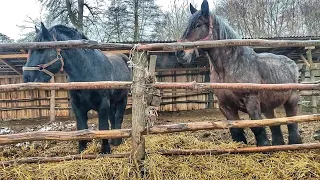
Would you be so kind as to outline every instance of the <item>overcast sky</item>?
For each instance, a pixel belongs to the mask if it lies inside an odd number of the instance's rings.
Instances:
[[[34,19],[42,17],[41,16],[41,7],[37,0],[2,0],[1,2],[0,19],[0,33],[2,33],[8,36],[13,39],[17,40],[20,36],[21,35],[20,30],[20,28],[16,26],[24,24],[23,21],[28,20],[28,16]],[[172,1],[170,0],[157,0],[157,3],[165,9],[166,9],[168,4]],[[194,2],[195,2],[199,5],[201,4],[202,0],[194,0]],[[210,7],[214,6],[213,5],[213,0],[209,0]]]

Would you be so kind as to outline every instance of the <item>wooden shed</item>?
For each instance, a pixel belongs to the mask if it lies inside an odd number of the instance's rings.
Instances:
[[[16,92],[0,93],[0,120],[25,119],[31,119],[48,118],[49,116],[51,91],[41,90],[31,90]],[[201,82],[210,82],[209,69],[205,67],[208,63],[206,57],[200,57],[192,64],[185,65],[178,62],[173,52],[159,52],[157,55],[156,73],[158,82],[190,82],[194,81]],[[193,110],[218,107],[215,105],[216,101],[212,92],[204,92],[181,89],[182,90],[165,90],[161,91],[162,97],[161,111],[170,111]],[[26,50],[13,50],[9,51],[0,49],[0,84],[15,84],[23,82],[22,72],[22,68],[26,62],[27,54]],[[310,60],[306,53],[308,49],[302,48],[271,48],[255,47],[255,52],[268,52],[285,55],[297,62],[301,71],[301,81],[307,81],[311,78],[308,69],[308,63],[310,66]],[[67,118],[73,115],[69,102],[68,92],[64,90],[55,91],[55,113],[57,118]],[[277,37],[275,38],[261,38],[264,39],[276,39],[297,40],[320,39],[320,37]],[[320,47],[313,49],[311,55],[315,68],[320,59]],[[55,82],[67,82],[65,74],[61,73],[55,76]],[[312,76],[312,80],[320,77],[320,75],[317,71],[313,71]],[[139,44],[154,43],[160,43],[160,41],[156,42],[144,41]],[[131,108],[131,97],[128,102],[127,108]],[[136,44],[137,42],[120,42],[125,43]],[[168,42],[175,42],[173,41],[165,41]]]

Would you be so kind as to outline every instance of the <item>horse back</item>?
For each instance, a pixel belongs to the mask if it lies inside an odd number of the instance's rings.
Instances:
[[[298,83],[299,74],[298,69],[298,67],[294,61],[285,56],[281,55],[277,55],[269,53],[260,53],[257,58],[258,70],[261,77],[262,82],[261,83],[273,84],[290,83]]]
[[[130,67],[128,67],[128,63],[129,59],[126,55],[122,54],[114,54],[110,55],[107,55],[108,58],[113,66],[113,81],[131,81],[132,79],[132,71]]]

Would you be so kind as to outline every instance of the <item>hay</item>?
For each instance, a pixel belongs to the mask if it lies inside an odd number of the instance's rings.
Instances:
[[[202,141],[199,137],[206,136],[205,133],[185,133],[162,135],[151,135],[146,137],[146,144],[148,155],[144,165],[148,172],[141,178],[132,164],[130,163],[128,158],[119,159],[103,158],[92,160],[81,160],[69,161],[58,163],[36,164],[24,164],[0,168],[0,179],[320,179],[320,150],[311,151],[281,152],[265,154],[230,155],[230,154],[210,156],[176,156],[170,157],[157,154],[156,151],[164,149],[175,149],[179,148],[188,149],[199,149],[228,148],[243,147],[244,145],[235,143],[217,142]],[[0,160],[11,159],[14,157],[9,155],[13,149],[16,152],[14,158],[30,156],[39,156],[46,152],[48,156],[54,156],[62,148],[53,149],[54,146],[50,145],[32,145],[27,148],[23,147],[11,147],[4,149],[7,154],[0,153]],[[131,147],[131,142],[129,138],[122,145],[116,148],[113,147],[113,153],[122,153],[130,151]],[[93,154],[98,153],[100,147],[98,141],[93,141],[83,154]],[[65,142],[64,147],[76,150],[77,147],[75,142]]]

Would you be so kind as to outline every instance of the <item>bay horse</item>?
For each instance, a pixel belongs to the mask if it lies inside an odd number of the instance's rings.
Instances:
[[[299,72],[296,63],[287,57],[282,55],[277,55],[270,53],[256,53],[252,48],[245,46],[226,47],[204,48],[201,50],[208,54],[210,66],[210,81],[213,83],[253,83],[268,84],[291,83],[298,83]],[[240,120],[238,112],[241,111],[248,114],[251,120],[257,120],[262,119],[262,113],[267,118],[275,118],[275,108],[283,105],[286,113],[288,117],[297,115],[298,102],[300,98],[296,91],[264,91],[242,90],[218,89],[214,91],[217,96],[220,110],[228,120]],[[220,17],[209,11],[209,6],[207,0],[203,0],[199,11],[190,4],[191,17],[185,30],[179,41],[201,41],[212,40],[235,39],[241,39],[233,29]],[[257,146],[266,146],[271,145],[267,136],[265,127],[256,127],[251,129],[255,136]],[[288,144],[301,144],[302,142],[297,123],[292,123],[287,125],[289,134]],[[270,127],[272,134],[272,145],[280,145],[284,144],[284,140],[280,125]],[[243,128],[231,128],[230,131],[233,141],[247,143]],[[182,62],[190,63],[195,50],[176,51],[177,55]]]
[[[105,81],[132,81],[131,68],[127,66],[128,57],[122,54],[112,55],[106,56],[101,50],[95,49],[84,49],[80,48],[60,49],[43,49],[29,50],[29,55],[28,60],[23,69],[24,82],[48,82],[54,75],[60,71],[65,71],[68,78],[68,82],[82,82]],[[111,129],[120,129],[123,121],[124,112],[127,104],[128,90],[118,89],[100,89],[98,90],[70,90],[69,92],[72,109],[75,115],[77,123],[77,130],[88,129],[88,111],[91,110],[97,111],[99,120],[99,130],[109,130],[109,121],[110,119]],[[84,39],[89,40],[86,36],[75,29],[62,25],[56,25],[48,29],[41,22],[41,29],[36,29],[36,33],[35,42],[56,41],[79,40]],[[111,151],[108,139],[102,139],[101,153],[111,153]],[[87,140],[79,140],[79,153],[86,149],[87,145]],[[116,146],[122,144],[122,138],[117,139],[113,139],[109,142]]]

